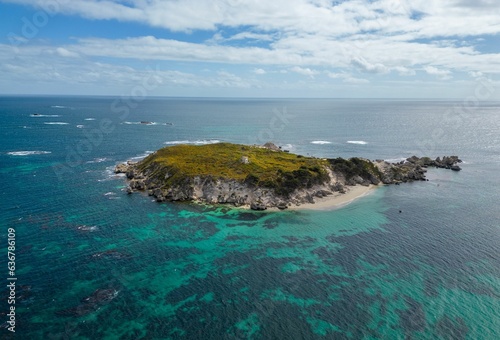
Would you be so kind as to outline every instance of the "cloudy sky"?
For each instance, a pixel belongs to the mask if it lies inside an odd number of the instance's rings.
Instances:
[[[61,94],[126,95],[138,87],[147,88],[147,95],[172,96],[257,97],[408,98],[464,98],[473,95],[479,84],[487,80],[497,89],[491,99],[500,99],[500,0],[184,0],[0,0],[0,94]]]

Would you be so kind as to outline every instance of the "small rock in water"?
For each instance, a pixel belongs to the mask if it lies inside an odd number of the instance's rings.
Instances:
[[[89,296],[81,300],[81,304],[77,305],[77,306],[62,310],[56,312],[56,315],[63,316],[69,316],[78,317],[86,315],[98,310],[100,307],[109,303],[118,295],[118,291],[115,289],[98,289]]]

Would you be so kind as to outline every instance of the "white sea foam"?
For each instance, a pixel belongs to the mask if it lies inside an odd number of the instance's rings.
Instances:
[[[49,151],[13,151],[15,152],[10,152],[6,153],[9,155],[16,156],[21,156],[38,155],[47,154],[51,154],[51,152]]]
[[[44,124],[49,125],[67,125],[70,123],[64,122],[44,122]]]
[[[82,226],[78,226],[77,229],[81,231],[86,231],[93,232],[98,230],[99,228],[97,226],[93,226],[81,225]]]
[[[130,160],[135,161],[141,160],[148,156],[149,155],[155,152],[153,151],[147,151],[143,154],[141,154],[134,157],[131,157]]]
[[[144,121],[134,122],[126,121],[121,124],[132,125],[162,125],[166,126],[166,125],[170,126],[174,124],[170,123],[162,123],[156,122]]]
[[[289,150],[294,148],[295,147],[291,144],[286,144],[281,147],[284,149]]]
[[[214,139],[210,139],[208,140],[199,140],[191,141],[187,140],[173,141],[169,141],[164,143],[164,144],[169,145],[188,144],[201,145],[214,144],[222,142],[219,140]]]
[[[404,161],[407,159],[404,157],[400,158],[388,159],[384,160],[389,163],[398,163],[402,161]]]
[[[55,105],[51,106],[51,108],[55,108],[60,109],[70,108],[70,107],[58,105]]]
[[[80,128],[84,128],[84,125],[78,125],[75,127]]]
[[[369,144],[365,141],[348,141],[345,143],[351,144],[364,145]]]
[[[94,118],[86,118],[83,120],[88,121],[93,121],[96,119]]]
[[[89,164],[95,163],[99,163],[104,162],[112,160],[108,158],[96,158],[90,161],[85,162]]]
[[[61,117],[61,115],[52,115],[36,114],[31,114],[30,117]]]
[[[159,123],[155,122],[143,121],[145,122],[134,122],[127,121],[123,122],[123,124],[132,125],[159,125]]]
[[[328,141],[319,140],[321,141],[312,141],[311,144],[323,145],[330,144],[332,143]]]

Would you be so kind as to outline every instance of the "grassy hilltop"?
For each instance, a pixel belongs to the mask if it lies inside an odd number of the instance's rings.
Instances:
[[[229,179],[245,182],[250,185],[271,188],[281,194],[285,194],[298,188],[307,187],[323,182],[329,178],[324,169],[329,163],[325,160],[297,155],[289,153],[271,150],[267,148],[229,143],[219,143],[199,146],[189,145],[179,145],[162,148],[146,158],[140,163],[138,168],[142,171],[149,169],[155,169],[168,175],[168,179],[165,184],[174,184],[187,178],[202,177]],[[243,156],[248,158],[248,163],[242,161]]]

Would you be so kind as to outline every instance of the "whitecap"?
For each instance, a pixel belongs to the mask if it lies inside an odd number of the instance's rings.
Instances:
[[[83,120],[88,121],[93,121],[96,119],[94,118],[86,118]]]
[[[173,126],[173,123],[162,123],[151,121],[141,121],[137,122],[125,121],[121,124],[132,125],[156,125],[169,126]]]
[[[103,195],[105,196],[109,196],[116,195],[116,193],[112,192],[108,192]]]
[[[36,114],[31,114],[30,117],[61,117],[61,115],[52,115]]]
[[[169,145],[188,144],[201,145],[214,144],[219,143],[222,141],[215,139],[209,139],[207,140],[198,140],[192,141],[188,140],[172,141],[168,141],[163,144]]]
[[[51,108],[55,108],[60,109],[70,108],[70,107],[58,105],[55,105],[51,106]]]
[[[345,143],[351,144],[364,145],[369,144],[365,141],[348,141]]]
[[[183,140],[181,141],[169,141],[164,143],[164,144],[169,145],[185,144],[189,144],[192,143],[188,140]]]
[[[133,161],[141,160],[145,158],[151,154],[155,152],[153,151],[147,151],[143,154],[141,154],[131,158],[129,159]]]
[[[287,150],[292,149],[293,149],[293,145],[291,144],[286,144],[281,147],[284,149],[289,149]]]
[[[320,140],[321,141],[312,141],[311,144],[323,145],[330,144],[332,143],[328,141],[324,141]]]
[[[82,226],[78,226],[77,229],[82,231],[86,231],[93,232],[99,229],[97,226],[93,226],[81,225]]]
[[[123,124],[132,125],[159,125],[159,123],[158,122],[142,121],[136,122],[124,121]]]
[[[80,128],[84,128],[84,125],[78,125],[75,127]]]
[[[95,163],[99,163],[109,161],[112,159],[104,158],[96,158],[90,161],[85,162],[89,164]]]
[[[49,125],[67,125],[70,123],[64,122],[44,122],[44,124]]]
[[[220,143],[221,141],[219,140],[211,139],[209,140],[198,140],[193,142],[193,144],[199,145],[212,144]]]
[[[34,155],[51,154],[51,152],[49,151],[16,151],[12,152],[8,152],[7,154],[9,155],[16,156],[23,156]]]

